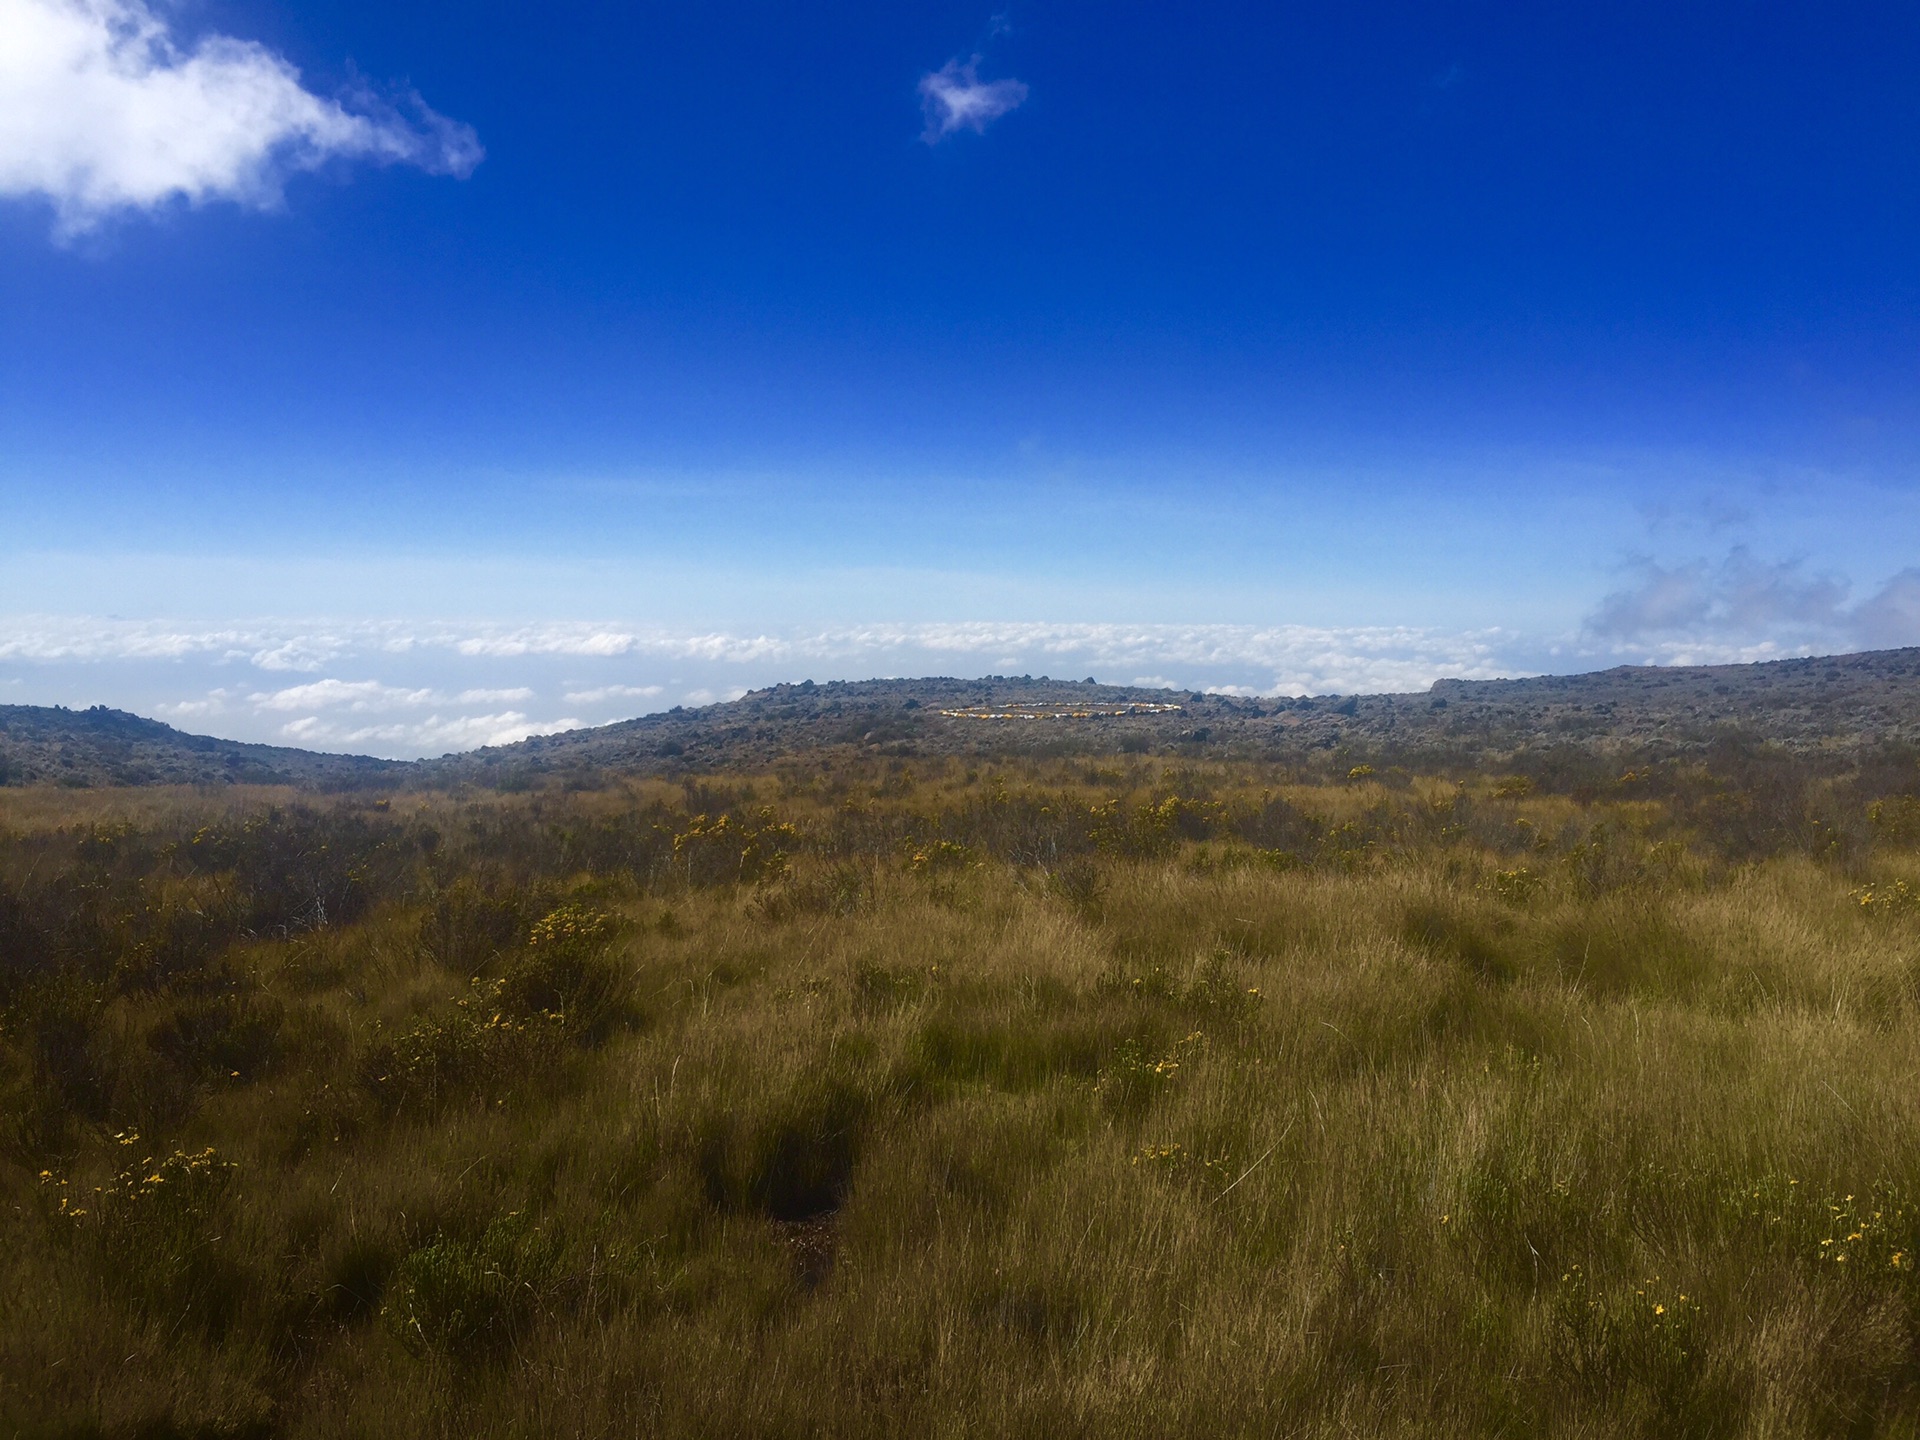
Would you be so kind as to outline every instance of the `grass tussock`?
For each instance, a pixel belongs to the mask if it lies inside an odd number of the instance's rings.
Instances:
[[[1693,792],[1649,794],[1640,777],[1574,797],[1513,780],[1360,775],[1308,786],[1248,765],[1176,769],[1138,758],[1117,769],[843,770],[592,791],[317,799],[278,794],[0,794],[0,1433],[120,1436],[651,1434],[1873,1435],[1920,1428],[1920,868],[1909,796],[1802,786],[1800,810],[1707,773]]]

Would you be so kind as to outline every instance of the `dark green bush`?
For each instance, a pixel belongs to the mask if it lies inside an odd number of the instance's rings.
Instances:
[[[283,1057],[284,1006],[238,982],[231,987],[211,994],[190,995],[174,1003],[148,1036],[149,1045],[195,1079],[251,1080],[270,1072]]]
[[[414,1352],[472,1359],[509,1345],[536,1314],[557,1273],[560,1247],[555,1236],[518,1211],[494,1220],[477,1239],[466,1241],[443,1235],[403,1257],[387,1283],[381,1313],[389,1329]]]
[[[494,982],[485,982],[450,1015],[423,1018],[390,1039],[375,1044],[362,1066],[371,1091],[390,1106],[431,1108],[451,1104],[499,1101],[553,1075],[563,1056],[567,1037],[558,1016],[539,1014],[519,1019],[494,1006]]]
[[[526,902],[520,892],[487,890],[472,878],[463,876],[449,885],[435,888],[415,931],[421,951],[444,968],[463,977],[478,974],[519,942],[527,930]]]

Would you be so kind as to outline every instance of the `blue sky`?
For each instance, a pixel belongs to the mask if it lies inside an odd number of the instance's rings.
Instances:
[[[997,670],[1270,690],[1412,687],[1435,677],[1920,644],[1920,13],[1903,6],[1165,6],[295,5],[254,0],[0,0],[0,701],[122,704],[212,732],[409,754],[813,676]]]

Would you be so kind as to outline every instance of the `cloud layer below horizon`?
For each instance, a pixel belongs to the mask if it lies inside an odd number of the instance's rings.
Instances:
[[[680,705],[703,705],[776,682],[926,675],[1026,674],[1264,695],[1419,691],[1441,677],[1482,678],[1591,669],[1622,663],[1731,663],[1920,642],[1920,573],[1904,572],[1862,603],[1848,606],[1844,584],[1735,554],[1717,566],[1642,567],[1634,585],[1606,598],[1579,634],[1557,636],[1502,629],[1451,631],[1405,626],[952,622],[755,630],[703,630],[578,621],[513,624],[270,620],[218,625],[58,616],[0,616],[0,703],[105,704],[155,715],[184,729],[244,740],[407,757],[502,743]]]

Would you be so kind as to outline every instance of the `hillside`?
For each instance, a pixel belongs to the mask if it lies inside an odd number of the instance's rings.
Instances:
[[[665,772],[768,765],[789,754],[839,750],[895,756],[1015,753],[1081,754],[1173,752],[1224,757],[1308,758],[1323,752],[1403,763],[1478,763],[1500,755],[1547,749],[1672,755],[1735,737],[1806,751],[1920,743],[1920,648],[1707,667],[1622,667],[1580,675],[1487,681],[1441,680],[1425,693],[1273,699],[1143,689],[1027,677],[949,678],[782,685],[697,710],[678,710],[425,763],[427,775],[466,778],[580,768]],[[1056,712],[1049,718],[1009,717],[1009,707]],[[1128,707],[1160,706],[1152,713],[1102,713]],[[958,713],[984,708],[1005,719]]]
[[[1426,693],[1251,699],[1028,677],[898,679],[779,685],[734,699],[412,764],[202,738],[121,711],[0,706],[0,784],[290,783],[331,788],[364,784],[531,783],[541,777],[598,771],[666,775],[770,766],[791,755],[928,756],[1174,754],[1300,761],[1318,758],[1431,766],[1470,764],[1545,752],[1662,759],[1735,739],[1842,757],[1869,748],[1920,746],[1920,647],[1831,657],[1706,667],[1621,667],[1587,674],[1487,681],[1440,680]]]
[[[330,755],[298,749],[242,743],[184,733],[164,723],[106,707],[75,711],[60,707],[0,706],[0,784],[62,784],[71,786],[241,783],[346,786],[405,770],[402,764],[367,757]]]

